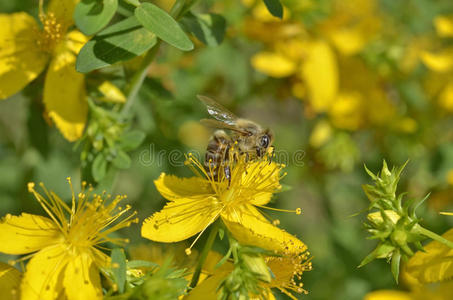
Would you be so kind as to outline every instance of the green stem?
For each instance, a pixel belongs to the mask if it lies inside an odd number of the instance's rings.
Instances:
[[[441,236],[431,231],[420,226],[415,227],[417,228],[413,228],[416,230],[421,234],[425,236],[441,243],[453,249],[453,242],[448,240]]]
[[[127,100],[121,111],[121,115],[124,116],[128,113],[138,93],[139,89],[140,89],[147,74],[148,69],[150,65],[153,61],[159,49],[160,45],[160,40],[158,40],[155,46],[149,50],[143,59],[138,69],[133,76],[129,87],[127,96]]]
[[[209,252],[211,249],[216,237],[218,232],[219,227],[218,222],[214,222],[207,240],[205,245],[201,253],[194,273],[189,287],[193,288],[197,285],[202,269],[202,268],[207,257]]]

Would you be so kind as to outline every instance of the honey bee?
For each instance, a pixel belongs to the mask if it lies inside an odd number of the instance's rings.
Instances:
[[[204,167],[212,174],[213,178],[218,179],[218,171],[222,165],[224,169],[224,175],[227,180],[231,181],[231,172],[228,162],[230,158],[230,151],[234,145],[236,153],[245,155],[247,160],[259,158],[264,156],[272,146],[273,139],[273,135],[270,129],[264,129],[256,123],[249,120],[237,117],[231,112],[215,101],[205,96],[198,95],[198,99],[206,106],[208,113],[215,119],[202,119],[200,122],[206,126],[219,129],[214,132],[208,143],[205,156]],[[227,134],[223,129],[229,130],[231,134]]]

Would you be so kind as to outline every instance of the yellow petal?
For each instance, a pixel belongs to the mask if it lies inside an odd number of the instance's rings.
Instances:
[[[82,253],[71,260],[67,265],[65,272],[63,283],[65,289],[65,293],[68,300],[102,299],[102,292],[99,271],[93,261],[86,253]]]
[[[363,122],[363,116],[364,114],[362,108],[362,98],[361,94],[356,92],[354,93],[350,92],[350,93],[343,92],[338,94],[335,101],[329,109],[329,115],[331,119],[334,126],[338,128],[352,130],[357,130]]]
[[[434,25],[437,33],[440,37],[453,37],[453,15],[449,15],[451,16],[439,16],[435,17],[434,21]]]
[[[44,102],[47,111],[50,117],[63,135],[69,141],[75,141],[81,137],[86,123],[88,109],[88,105],[86,100],[85,89],[84,75],[75,71],[75,65],[76,57],[72,50],[75,46],[73,41],[61,46],[57,49],[55,56],[51,62],[46,75],[44,89]],[[79,36],[77,33],[73,36]]]
[[[120,89],[110,82],[106,80],[105,80],[98,86],[98,90],[101,92],[104,97],[100,99],[106,102],[120,103],[124,103],[126,102],[126,98],[124,94],[122,93]]]
[[[312,147],[317,148],[321,147],[323,145],[331,138],[332,134],[332,128],[328,122],[324,120],[320,120],[315,126],[311,134],[309,141],[309,143]]]
[[[15,268],[7,264],[0,262],[0,294],[3,300],[19,300],[19,287],[22,274]]]
[[[369,293],[365,296],[364,300],[414,300],[414,299],[409,293],[400,291],[392,290],[377,290],[379,291],[374,291]]]
[[[0,99],[4,99],[16,93],[21,90],[41,73],[50,57],[37,46],[39,28],[34,18],[25,13],[15,13],[13,14],[0,14]]]
[[[58,22],[63,25],[63,29],[64,31],[74,23],[73,16],[74,11],[76,4],[81,0],[51,0],[47,7],[47,12],[54,14]]]
[[[253,213],[249,213],[242,210],[235,209],[234,211],[225,210],[221,215],[224,222],[228,229],[241,244],[257,246],[269,250],[274,250],[279,252],[298,253],[305,251],[307,247],[303,242],[285,231],[271,224],[261,216],[261,217]]]
[[[406,267],[406,272],[412,277],[416,279],[421,283],[429,283],[447,280],[453,278],[453,249],[450,248],[436,241],[432,241],[424,247],[426,252],[419,251],[412,257],[408,260]],[[451,229],[442,235],[443,237],[453,242],[453,229]]]
[[[217,290],[219,286],[223,279],[227,276],[229,272],[216,272],[214,275],[206,279],[202,282],[197,285],[194,289],[193,288],[185,298],[184,296],[184,300],[208,300],[217,299]]]
[[[259,71],[270,76],[278,78],[284,77],[288,76],[292,74],[296,71],[296,65],[293,61],[282,55],[277,53],[271,52],[261,52],[254,55],[251,60],[252,66]]]
[[[316,41],[309,43],[307,43],[306,58],[301,70],[301,76],[306,82],[308,93],[308,99],[314,111],[319,112],[323,112],[327,110],[333,102],[337,93],[338,87],[338,71],[337,62],[333,52],[329,45],[323,41]]]
[[[21,285],[21,299],[26,300],[55,300],[63,291],[63,281],[64,269],[69,260],[65,253],[67,251],[64,245],[58,243],[58,245],[47,247],[37,253],[33,257],[28,263]]]
[[[162,173],[158,179],[154,181],[157,189],[162,196],[168,200],[175,201],[181,199],[203,199],[213,194],[214,193],[208,181],[202,178],[198,177],[182,178],[178,178],[177,176],[169,175]]]
[[[430,69],[437,72],[446,72],[452,69],[453,67],[453,53],[452,53],[448,51],[443,51],[438,53],[434,53],[426,51],[422,51],[420,55],[420,57],[424,64]]]
[[[277,190],[281,188],[279,181],[281,168],[279,168],[275,162],[269,163],[266,161],[258,161],[247,164],[247,172],[242,173],[242,180],[241,184],[245,190],[252,185],[253,194],[248,198],[250,204],[257,205],[265,205],[270,202],[272,196]],[[253,183],[249,178],[254,178]],[[261,182],[261,184],[257,186],[257,182]]]
[[[208,227],[217,217],[221,207],[214,209],[210,199],[195,201],[187,199],[182,199],[174,202],[168,202],[166,206],[160,211],[154,214],[150,217],[144,220],[141,231],[142,236],[151,240],[159,242],[176,242],[181,241],[195,235]]]
[[[11,254],[24,254],[33,252],[58,242],[62,237],[60,232],[51,219],[41,216],[23,213],[19,216],[6,215],[0,223],[0,252]]]
[[[453,81],[451,81],[447,83],[447,84],[440,93],[438,102],[441,107],[447,111],[452,112],[453,112]]]
[[[362,50],[366,43],[366,38],[358,26],[356,26],[349,28],[345,27],[333,29],[329,32],[329,36],[332,42],[335,46],[342,54],[347,56],[356,54]]]
[[[154,214],[143,222],[142,231],[142,236],[151,240],[161,242],[177,242],[188,238],[207,228],[217,217],[222,207],[215,198],[209,195],[210,187],[206,186],[206,181],[198,177],[186,178],[179,178],[163,174],[155,182],[158,191],[166,198],[170,200],[162,210]]]

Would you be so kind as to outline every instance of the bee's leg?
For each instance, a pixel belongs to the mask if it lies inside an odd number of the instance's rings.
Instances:
[[[271,164],[274,156],[275,148],[274,146],[271,146],[270,149],[269,161],[269,165]]]
[[[224,175],[225,177],[228,181],[228,187],[230,186],[231,182],[231,171],[229,166],[230,152],[231,146],[229,143],[227,146],[226,144],[225,150],[223,154],[223,158],[222,162],[224,169]]]
[[[261,152],[261,148],[257,147],[256,148],[256,153],[258,158],[261,158],[262,153]]]
[[[230,168],[228,164],[225,164],[224,169],[225,178],[228,179],[228,188],[230,187],[231,181],[231,175]]]

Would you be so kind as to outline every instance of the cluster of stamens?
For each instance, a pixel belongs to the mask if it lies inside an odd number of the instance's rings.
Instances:
[[[59,41],[61,41],[64,35],[64,29],[61,23],[57,19],[54,13],[50,12],[45,14],[43,13],[39,16],[41,21],[43,25],[42,31],[39,32],[39,37],[37,40],[37,45],[41,50],[49,53],[53,51]]]
[[[303,273],[312,270],[312,264],[310,254],[305,248],[301,248],[299,252],[294,252],[294,249],[289,253],[289,246],[286,251],[282,255],[267,257],[267,263],[275,277],[270,283],[270,287],[277,288],[292,299],[298,299],[293,296],[290,291],[307,294],[308,292],[303,288],[303,284],[301,281]]]
[[[122,228],[130,226],[133,223],[138,223],[138,218],[134,217],[137,213],[136,211],[131,213],[127,216],[119,221],[118,220],[131,209],[131,205],[127,205],[123,208],[117,205],[127,196],[117,196],[113,199],[104,193],[100,195],[92,194],[93,190],[91,186],[87,187],[86,181],[82,183],[82,190],[76,198],[70,178],[67,178],[71,188],[72,194],[72,202],[70,207],[60,198],[54,193],[46,189],[43,183],[39,183],[47,198],[36,192],[34,183],[29,183],[28,188],[34,195],[38,201],[57,227],[64,238],[69,253],[76,254],[91,247],[103,248],[99,245],[108,242],[119,244],[127,243],[129,239],[119,238],[112,238],[107,235]]]

